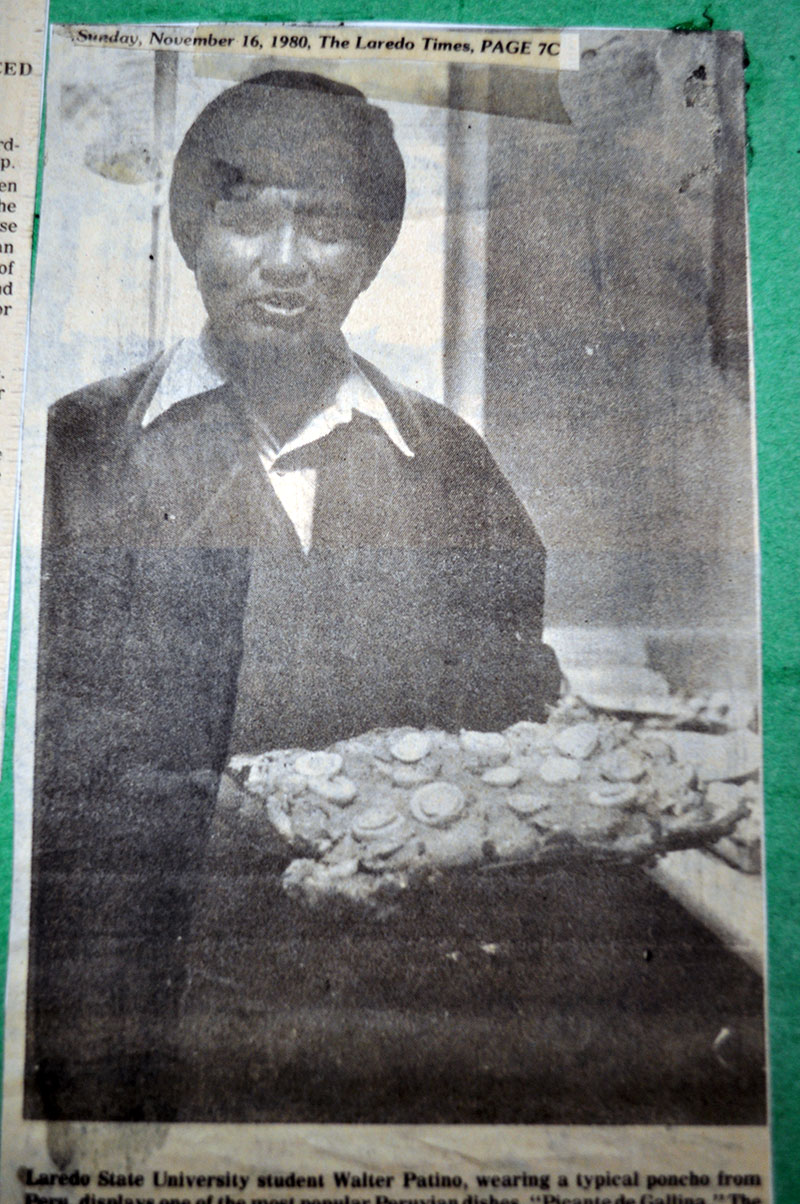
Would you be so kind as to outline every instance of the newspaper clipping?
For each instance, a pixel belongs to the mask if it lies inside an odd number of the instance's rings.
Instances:
[[[33,1204],[763,1204],[770,1197],[766,1091],[754,423],[750,362],[742,38],[734,33],[355,26],[74,26],[51,29],[40,229],[25,406],[21,516],[22,632],[15,774],[15,869],[3,1104],[3,1198]]]
[[[14,592],[13,572],[16,544],[17,493],[22,403],[24,384],[34,202],[40,127],[43,55],[45,40],[44,4],[19,3],[0,10],[0,224],[0,650],[0,738],[3,734],[7,693],[6,665],[10,640],[10,614]]]

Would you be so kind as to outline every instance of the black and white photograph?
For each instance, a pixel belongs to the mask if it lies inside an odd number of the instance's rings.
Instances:
[[[49,51],[45,148],[25,414],[21,527],[23,624],[17,746],[17,879],[26,882],[12,947],[25,1015],[9,1028],[6,1074],[23,1121],[56,1124],[488,1126],[765,1126],[766,1120],[756,510],[748,280],[743,44],[738,34],[581,29],[566,70],[523,63],[519,30],[485,37],[487,59],[325,55],[318,33],[269,52],[268,28],[254,48],[236,25],[209,32],[120,26],[116,33],[56,27]]]

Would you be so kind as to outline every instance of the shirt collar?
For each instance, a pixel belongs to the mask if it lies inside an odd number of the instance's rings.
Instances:
[[[311,418],[304,428],[279,449],[273,449],[277,456],[299,449],[328,435],[336,426],[349,423],[356,411],[377,421],[391,442],[408,458],[415,456],[404,439],[383,399],[361,370],[345,343],[347,369],[332,403]],[[178,402],[225,385],[226,379],[206,355],[201,338],[182,339],[169,353],[167,365],[141,420],[142,427],[148,426]]]

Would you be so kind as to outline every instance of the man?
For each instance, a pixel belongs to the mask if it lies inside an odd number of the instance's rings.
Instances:
[[[527,515],[477,436],[447,410],[391,382],[348,350],[340,329],[354,300],[371,282],[398,235],[405,201],[404,170],[388,117],[354,89],[308,73],[272,72],[231,88],[206,107],[188,131],[175,163],[170,196],[172,231],[203,298],[209,321],[200,343],[185,343],[120,379],[101,382],[57,402],[49,420],[42,562],[29,1027],[26,1114],[50,1119],[165,1120],[179,1113],[179,1051],[172,1048],[192,907],[197,895],[220,773],[232,753],[286,746],[319,746],[379,725],[495,728],[521,718],[543,719],[559,691],[556,657],[541,641],[545,551]]]

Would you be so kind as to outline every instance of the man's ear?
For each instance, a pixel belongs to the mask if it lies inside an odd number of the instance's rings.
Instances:
[[[383,257],[376,253],[374,245],[372,241],[368,241],[364,246],[366,261],[361,277],[360,288],[359,292],[362,293],[368,289],[374,280],[383,264]]]
[[[374,280],[377,274],[377,270],[372,266],[371,266],[363,272],[361,279],[359,291],[359,295],[367,290]]]

